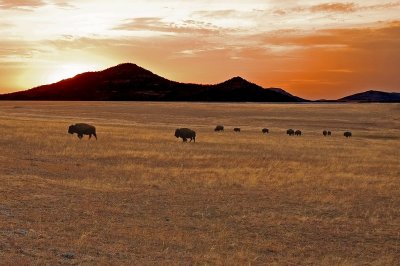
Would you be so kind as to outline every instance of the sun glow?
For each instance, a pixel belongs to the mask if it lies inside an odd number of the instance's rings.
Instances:
[[[65,79],[71,78],[81,73],[90,71],[94,71],[94,67],[89,65],[81,64],[62,64],[64,65],[57,66],[50,72],[46,81],[48,83],[54,83],[62,80]]]

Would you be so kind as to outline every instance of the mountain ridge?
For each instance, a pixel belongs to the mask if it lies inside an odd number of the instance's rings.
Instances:
[[[400,102],[400,93],[392,92],[386,92],[374,90],[369,90],[367,91],[354,94],[338,99],[339,102],[380,102],[395,103]]]
[[[99,71],[81,73],[71,78],[65,79],[55,83],[39,86],[34,88],[22,91],[0,95],[0,100],[57,100],[61,101],[65,100],[104,101],[120,100],[133,101],[190,101],[253,102],[302,102],[307,100],[294,96],[281,89],[282,91],[271,90],[250,82],[238,76],[217,84],[208,85],[189,83],[183,83],[169,80],[135,64],[131,63],[124,63]]]
[[[206,84],[184,83],[170,80],[132,63],[124,63],[99,71],[94,71],[81,73],[69,78],[50,84],[35,87],[31,89],[10,93],[0,94],[0,100],[41,100],[64,101],[193,101],[216,102],[309,102],[311,101],[293,95],[280,88],[264,88],[241,77],[237,76],[216,84]],[[370,90],[351,95],[335,100],[317,100],[312,102],[325,102],[339,103],[356,102],[380,102],[395,103],[400,102],[400,93]]]

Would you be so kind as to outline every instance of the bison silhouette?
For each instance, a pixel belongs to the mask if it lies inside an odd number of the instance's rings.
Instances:
[[[190,143],[193,140],[195,143],[196,133],[196,132],[188,128],[180,128],[175,130],[175,137],[178,138],[182,138],[183,142],[187,142],[187,139],[190,139]]]
[[[83,135],[89,135],[89,139],[91,139],[92,135],[96,138],[97,141],[96,128],[93,126],[88,124],[82,123],[77,123],[77,124],[69,126],[68,131],[69,134],[73,134],[76,133],[79,139],[83,139]]]
[[[299,130],[297,130],[293,133],[297,136],[301,136],[302,134],[303,133]]]
[[[344,136],[347,138],[352,137],[352,133],[349,131],[345,132],[344,131]]]
[[[328,135],[328,131],[324,130],[323,132],[323,136],[327,136]]]
[[[296,132],[292,129],[288,129],[286,133],[290,136],[293,136],[295,133]]]
[[[331,131],[328,131],[327,134],[329,136],[333,135],[332,134]]]
[[[222,125],[217,125],[214,130],[215,132],[224,131],[224,126]]]
[[[239,128],[234,128],[234,132],[240,132],[242,130]]]
[[[265,128],[263,128],[262,131],[263,134],[268,134],[269,133],[269,129]]]

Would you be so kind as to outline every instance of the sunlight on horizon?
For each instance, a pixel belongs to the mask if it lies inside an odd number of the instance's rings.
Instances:
[[[64,64],[57,66],[48,74],[48,78],[46,80],[46,84],[49,84],[58,82],[62,80],[72,78],[77,75],[85,72],[96,71],[97,69],[91,65],[85,64],[75,63],[72,63],[68,64]]]

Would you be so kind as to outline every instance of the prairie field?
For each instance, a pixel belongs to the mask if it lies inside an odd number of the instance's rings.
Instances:
[[[0,265],[52,265],[56,264],[111,265],[293,265],[305,264],[326,265],[400,265],[400,104],[235,104],[127,102],[0,102]],[[78,137],[67,133],[68,126],[80,122],[96,125],[98,140]],[[184,143],[173,135],[178,127],[189,127],[197,132],[196,143]],[[304,135],[298,137],[285,135],[288,128],[300,129]],[[213,128],[219,123],[225,126],[225,132],[216,133]],[[332,137],[322,136],[323,129],[332,131]],[[343,137],[343,132],[350,130],[354,135],[350,138]],[[260,130],[268,127],[271,133],[263,135]],[[233,133],[233,127],[241,127],[241,133]]]

